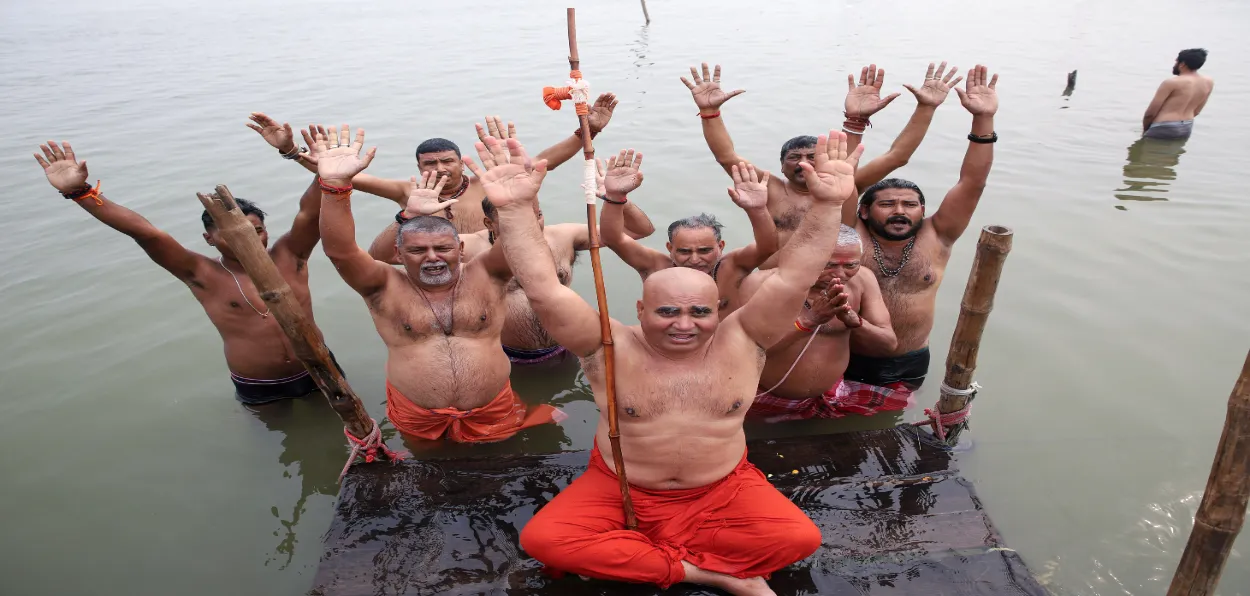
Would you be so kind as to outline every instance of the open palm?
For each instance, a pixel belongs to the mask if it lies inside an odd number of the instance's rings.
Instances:
[[[642,153],[637,153],[632,149],[627,150],[621,150],[620,154],[609,159],[604,182],[606,195],[617,197],[623,197],[640,187],[644,177],[640,169],[643,157]]]
[[[808,189],[814,199],[820,201],[840,202],[853,198],[856,194],[854,174],[864,147],[861,143],[854,151],[848,153],[846,134],[840,131],[830,131],[829,136],[818,137],[816,148],[816,163],[814,167],[805,161],[800,163]]]
[[[279,124],[269,116],[258,112],[253,112],[249,118],[252,122],[246,125],[261,135],[267,143],[280,151],[290,151],[294,146],[294,133],[289,123]]]
[[[68,142],[62,142],[63,148],[54,141],[49,141],[45,144],[40,146],[43,156],[37,153],[33,155],[43,168],[49,183],[61,193],[67,193],[79,191],[87,186],[88,171],[86,161],[78,162],[71,146]]]
[[[691,80],[681,77],[681,81],[690,89],[697,107],[701,110],[717,110],[726,102],[733,97],[745,92],[745,90],[740,89],[727,93],[720,88],[721,68],[719,64],[715,66],[714,74],[709,71],[708,63],[702,63],[702,74],[691,66]]]
[[[987,66],[978,65],[967,72],[966,90],[956,89],[962,104],[972,115],[993,115],[998,110],[998,100],[996,92],[997,74],[990,77]]]
[[[316,159],[318,174],[323,181],[338,184],[349,183],[353,177],[367,167],[376,153],[376,148],[372,148],[361,157],[361,152],[364,142],[364,129],[358,129],[355,141],[350,143],[350,127],[344,123],[339,131],[330,126],[326,127],[326,135],[317,134],[316,143]]]
[[[883,99],[880,95],[885,75],[884,69],[878,69],[875,64],[863,68],[857,86],[853,75],[848,75],[848,91],[845,101],[845,116],[850,117],[867,118],[881,110],[898,97],[899,93],[891,94]]]
[[[601,132],[607,126],[611,119],[615,108],[619,102],[614,94],[610,93],[605,93],[600,95],[589,109],[588,120],[591,131],[595,133]]]
[[[744,162],[731,166],[731,176],[735,185],[727,191],[736,205],[745,210],[764,208],[767,206],[769,173],[765,172],[757,172],[753,165]]]
[[[405,210],[407,216],[426,215],[432,215],[459,201],[455,199],[440,203],[439,196],[447,180],[447,176],[439,176],[433,172],[424,172],[420,180],[415,176],[411,177],[408,197]]]
[[[918,104],[934,107],[941,105],[948,96],[949,92],[963,80],[962,76],[956,77],[958,67],[953,67],[947,72],[947,64],[944,60],[936,70],[934,63],[929,64],[924,83],[919,89],[905,83],[904,87],[916,97]]]
[[[479,179],[488,200],[496,207],[500,208],[517,203],[537,200],[537,195],[547,171],[547,159],[540,160],[533,164],[520,142],[514,138],[504,143],[493,137],[487,137],[484,142],[475,143],[481,162],[481,166],[470,158],[463,160],[475,178]]]

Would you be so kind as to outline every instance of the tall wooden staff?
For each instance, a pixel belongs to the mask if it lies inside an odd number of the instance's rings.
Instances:
[[[588,116],[589,110],[589,86],[579,69],[580,61],[578,55],[574,8],[567,8],[570,78],[568,86],[559,88],[544,87],[544,100],[551,109],[560,109],[560,100],[571,99],[575,104],[575,110],[580,122],[584,161],[583,168],[583,187],[586,199],[587,220],[590,242],[590,254],[601,326],[601,332],[604,354],[609,436],[616,472],[619,479],[627,528],[633,530],[638,527],[631,498],[621,449],[615,388],[614,351],[607,301],[599,252],[600,244],[596,213],[597,191],[595,152],[592,141]]]

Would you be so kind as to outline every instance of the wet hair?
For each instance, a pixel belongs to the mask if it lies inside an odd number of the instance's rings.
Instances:
[[[459,235],[454,225],[448,219],[432,216],[418,216],[407,220],[400,225],[397,231],[396,247],[402,246],[403,237],[405,233],[428,233],[432,234],[449,233],[459,242]]]
[[[244,216],[252,215],[256,215],[260,220],[263,223],[267,214],[254,203],[248,200],[235,197],[235,201]],[[215,228],[215,223],[209,212],[206,209],[202,214],[202,221],[206,231],[209,231]]]
[[[1198,71],[1204,64],[1208,53],[1206,49],[1198,48],[1193,48],[1180,51],[1177,57],[1177,61],[1183,64],[1192,71]]]
[[[717,220],[715,216],[705,213],[701,213],[698,215],[692,216],[675,221],[671,223],[668,229],[668,238],[671,243],[676,229],[688,229],[711,228],[717,241],[721,240],[721,232],[723,225]]]
[[[837,247],[852,246],[858,246],[862,252],[863,246],[862,240],[855,228],[841,223],[836,244]]]
[[[808,135],[801,135],[790,139],[783,144],[780,154],[780,158],[784,160],[786,156],[790,151],[798,149],[803,149],[815,147],[817,143],[817,137]]]
[[[486,217],[493,221],[497,221],[497,210],[493,204],[488,200],[490,199],[484,197],[481,202],[482,210]]]
[[[420,143],[416,150],[416,157],[419,161],[421,154],[454,151],[457,157],[461,157],[461,153],[459,148],[456,144],[449,140],[441,138],[431,138]]]
[[[886,189],[901,189],[913,191],[917,193],[921,205],[925,205],[925,199],[923,193],[915,183],[904,179],[896,178],[887,178],[871,186],[865,190],[860,199],[859,204],[862,206],[872,206],[878,191]]]

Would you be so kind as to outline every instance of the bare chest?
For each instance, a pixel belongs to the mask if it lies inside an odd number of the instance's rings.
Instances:
[[[388,291],[368,304],[380,333],[390,343],[404,344],[451,336],[467,337],[498,336],[504,321],[504,295],[502,289],[485,284],[464,283],[453,292],[429,294],[412,287],[403,287]]]
[[[281,295],[274,291],[271,295],[262,294],[246,273],[234,273],[215,263],[203,278],[186,281],[187,285],[216,326],[247,326],[262,322],[275,324],[268,299],[281,299]],[[311,314],[308,306],[311,302],[306,261],[279,264],[279,271],[290,290],[289,298],[294,300],[299,309]]]
[[[616,377],[619,414],[632,420],[641,421],[669,416],[692,416],[713,419],[744,415],[754,395],[764,363],[764,352],[757,348],[734,357],[722,354],[720,358],[709,358],[696,361],[670,361],[651,358],[622,358],[618,355]],[[588,377],[593,376],[592,385],[603,386],[601,352],[594,357],[595,363],[587,365],[588,359],[583,361]]]
[[[934,242],[929,242],[919,236],[913,246],[903,245],[898,247],[867,243],[865,263],[875,274],[887,303],[894,297],[921,294],[936,291],[944,274],[944,268],[949,256],[949,250]]]

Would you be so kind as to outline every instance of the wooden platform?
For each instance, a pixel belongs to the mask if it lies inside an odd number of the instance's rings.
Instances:
[[[823,530],[824,543],[814,556],[775,574],[770,584],[779,595],[820,594],[995,594],[1045,594],[1015,552],[1005,548],[969,483],[954,472],[950,454],[924,440],[922,434],[904,428],[751,442],[748,457]],[[589,456],[584,452],[413,462],[355,467],[344,481],[333,525],[325,536],[323,557],[310,595],[585,595],[720,594],[714,590],[682,585],[663,592],[654,587],[585,580],[572,576],[553,581],[518,546],[519,531],[534,512],[584,470]]]

